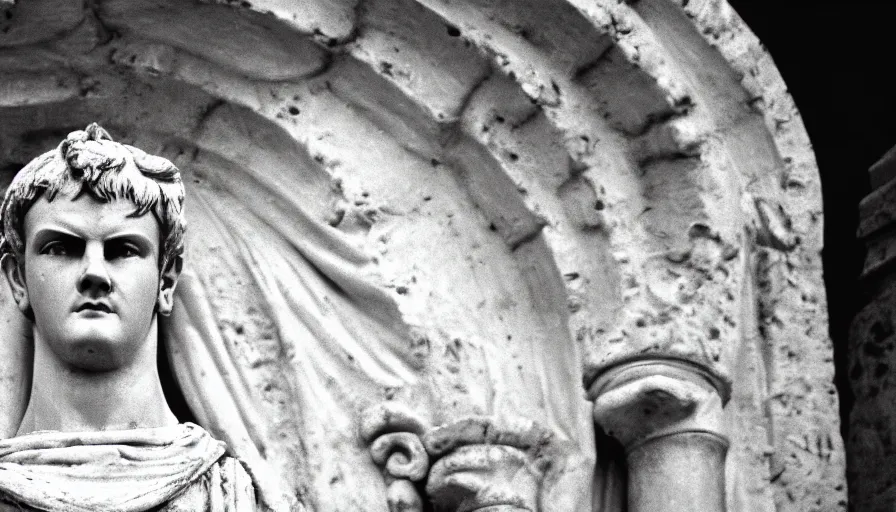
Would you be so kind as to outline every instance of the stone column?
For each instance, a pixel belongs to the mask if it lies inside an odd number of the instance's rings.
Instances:
[[[650,359],[626,363],[612,368],[600,375],[590,387],[589,396],[594,402],[594,418],[607,433],[620,441],[625,449],[628,468],[628,511],[633,512],[719,512],[725,511],[725,459],[729,443],[721,430],[722,410],[721,383],[703,368],[691,363],[678,360]]]

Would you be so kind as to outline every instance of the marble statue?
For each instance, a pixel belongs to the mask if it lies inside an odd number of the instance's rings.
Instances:
[[[115,141],[95,123],[83,130],[70,133],[57,148],[36,158],[18,173],[7,191],[2,208],[2,266],[17,307],[33,324],[33,376],[27,407],[15,437],[0,441],[0,501],[4,510],[79,511],[119,511],[179,510],[255,511],[253,483],[239,461],[226,454],[225,445],[196,424],[179,423],[165,401],[157,368],[157,317],[171,315],[175,287],[183,265],[185,220],[183,213],[184,191],[178,169],[168,161]]]
[[[158,316],[159,346],[193,421],[222,442],[250,475],[259,506],[278,512],[381,512],[507,510],[627,512],[844,510],[843,463],[820,261],[822,226],[820,186],[811,146],[797,111],[769,55],[725,0],[514,0],[305,0],[298,1],[30,0],[0,2],[0,184],[71,131],[96,121],[125,143],[171,160],[181,171],[191,219],[170,316]],[[9,292],[0,295],[0,438],[45,424],[30,406],[38,340]]]

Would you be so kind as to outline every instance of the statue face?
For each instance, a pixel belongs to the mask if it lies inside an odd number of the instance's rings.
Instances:
[[[25,215],[24,229],[25,241],[24,269],[5,269],[21,309],[32,307],[36,333],[41,336],[60,359],[75,367],[92,371],[112,370],[123,366],[143,343],[156,341],[146,340],[155,319],[156,304],[161,298],[170,299],[170,293],[160,292],[159,258],[160,228],[152,213],[131,218],[135,205],[126,199],[103,203],[85,194],[75,200],[59,196],[51,203],[41,196]]]

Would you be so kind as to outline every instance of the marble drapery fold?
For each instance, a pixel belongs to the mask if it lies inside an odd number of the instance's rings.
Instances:
[[[251,481],[236,460],[224,456],[226,446],[197,425],[186,423],[178,426],[101,432],[37,432],[0,441],[0,498],[14,506],[56,512],[143,512],[170,503],[174,511],[179,500],[201,501],[213,506],[211,510],[233,512],[255,510],[255,502]]]
[[[188,269],[180,279],[174,313],[160,325],[173,370],[197,421],[226,442],[254,474],[260,499],[273,510],[294,510],[302,503],[311,510],[328,511],[357,499],[357,489],[366,489],[363,501],[354,504],[369,510],[386,503],[381,475],[365,450],[357,449],[354,434],[359,411],[383,400],[400,400],[440,423],[440,401],[456,402],[450,390],[437,383],[431,354],[444,332],[404,315],[364,238],[354,237],[317,219],[290,197],[290,191],[305,189],[303,172],[278,175],[281,187],[274,187],[247,170],[238,169],[207,152],[199,151],[185,168],[196,177],[187,181],[190,201],[187,253]],[[571,503],[589,503],[593,464],[587,454],[593,451],[588,415],[557,414],[541,397],[575,397],[577,381],[556,378],[577,373],[578,361],[536,349],[544,340],[538,336],[516,342],[534,345],[517,361],[494,358],[500,339],[486,338],[481,353],[471,352],[471,370],[481,365],[482,369],[466,386],[477,396],[498,396],[481,408],[469,404],[469,413],[502,416],[520,415],[518,399],[540,421],[555,427],[561,436],[577,446],[558,467],[566,468],[545,493],[562,493],[568,498],[552,502],[558,511],[575,508]],[[525,367],[532,381],[523,386],[531,391],[504,402],[504,375],[513,375]]]

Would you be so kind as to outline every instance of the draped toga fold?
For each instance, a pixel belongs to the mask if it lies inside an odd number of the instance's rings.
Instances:
[[[257,510],[252,481],[238,460],[225,455],[225,445],[196,424],[185,423],[170,427],[94,432],[36,432],[0,441],[0,510],[38,510],[50,512],[102,512],[187,511],[240,512]]]

